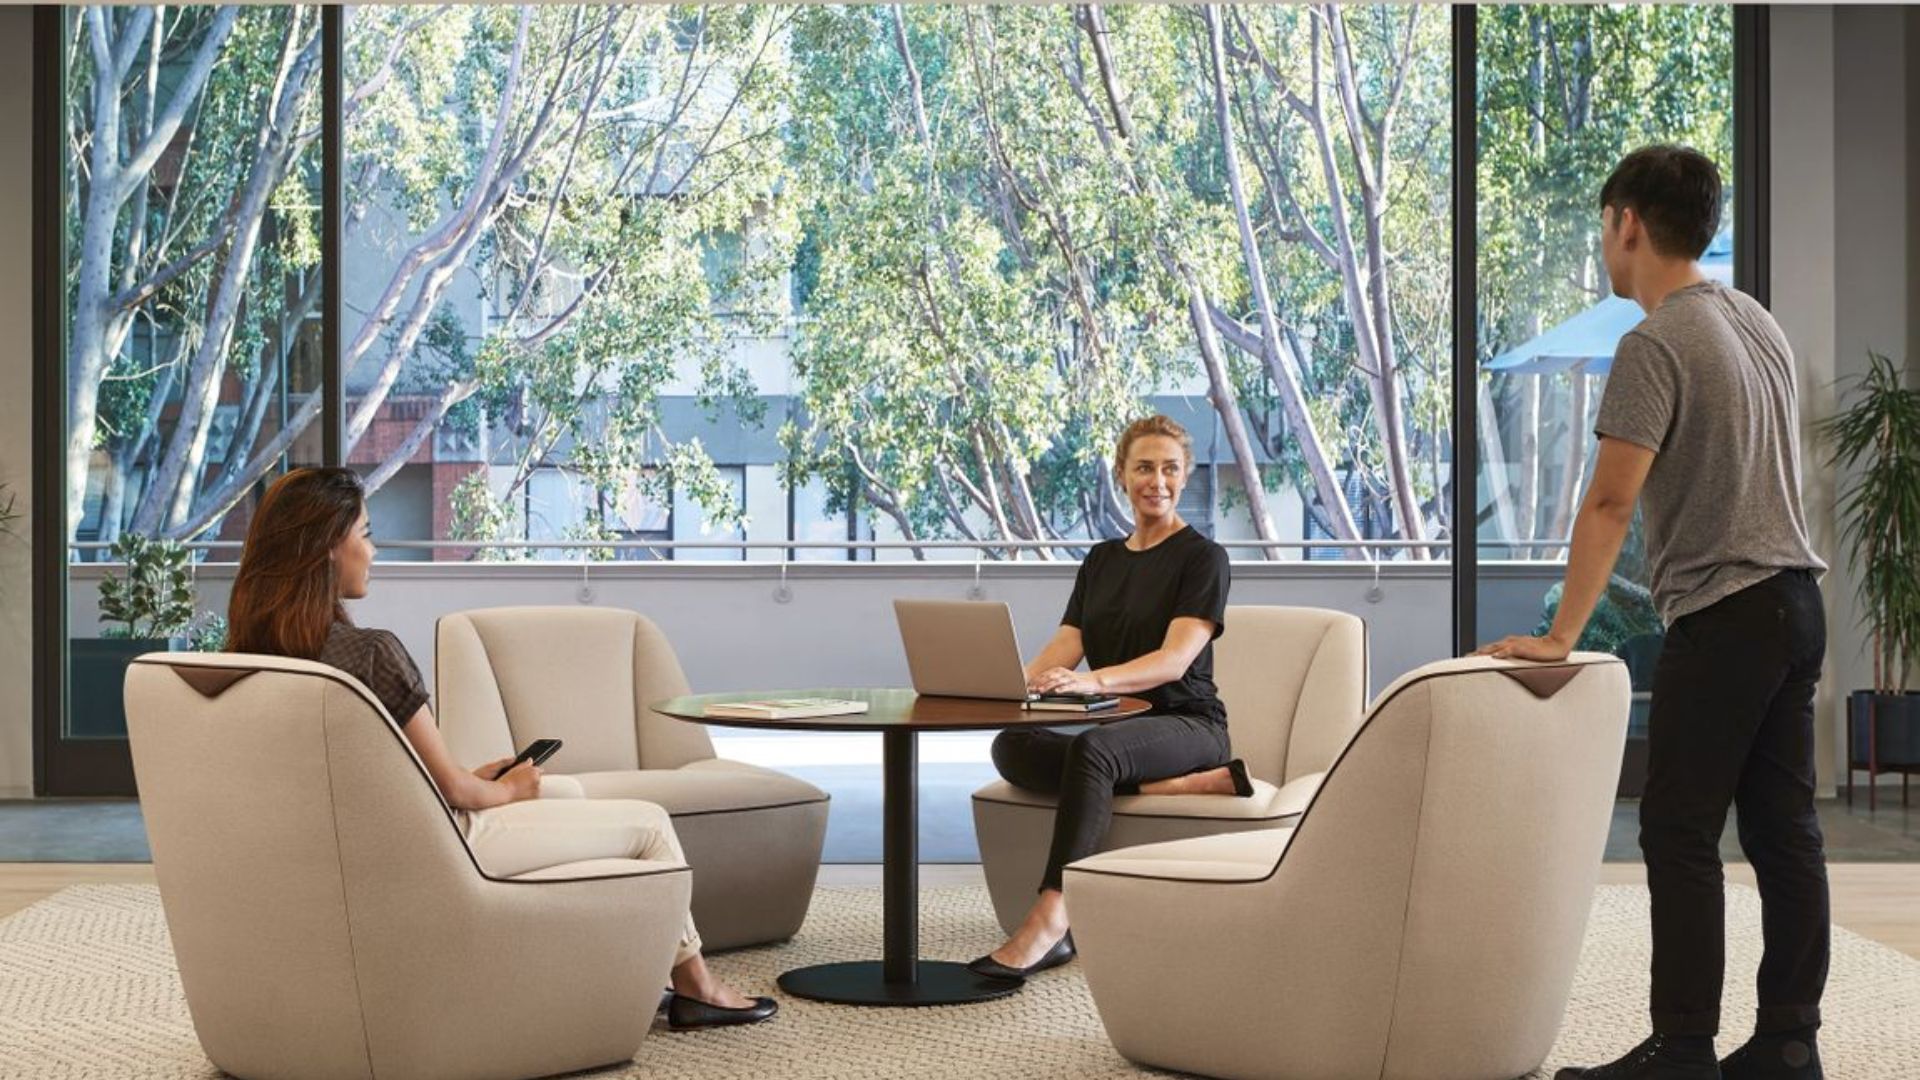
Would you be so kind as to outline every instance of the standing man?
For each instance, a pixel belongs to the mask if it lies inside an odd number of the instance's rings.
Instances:
[[[1592,483],[1575,523],[1561,605],[1547,637],[1508,637],[1479,653],[1550,662],[1568,655],[1602,594],[1644,487],[1646,539],[1654,600],[1668,629],[1652,687],[1649,776],[1640,809],[1640,834],[1652,904],[1651,1037],[1612,1064],[1560,1070],[1556,1080],[1745,1080],[1822,1077],[1815,1040],[1829,951],[1829,910],[1822,835],[1815,812],[1813,700],[1826,642],[1818,575],[1827,568],[1809,545],[1801,506],[1796,385],[1789,345],[1769,313],[1753,299],[1704,278],[1697,262],[1719,227],[1722,183],[1711,160],[1689,148],[1651,145],[1624,157],[1600,193],[1603,256],[1614,294],[1636,301],[1648,315],[1619,345],[1594,430],[1600,441]],[[1723,873],[1718,844],[1730,805],[1736,807],[1740,843],[1755,872],[1763,903],[1764,956],[1758,971],[1758,1011],[1753,1038],[1722,1062],[1715,1059],[1724,963]]]

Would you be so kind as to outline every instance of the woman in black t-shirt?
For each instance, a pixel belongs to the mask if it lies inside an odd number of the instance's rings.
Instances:
[[[667,813],[660,806],[636,800],[588,800],[573,780],[571,792],[545,791],[538,766],[501,759],[470,770],[456,762],[440,735],[420,673],[399,639],[389,631],[353,626],[342,601],[365,598],[375,552],[362,485],[356,474],[343,467],[294,469],[268,487],[251,522],[229,602],[230,647],[233,651],[301,657],[339,668],[364,683],[397,724],[458,821],[477,860],[492,875],[505,877],[562,863],[600,857],[685,861]],[[778,1011],[773,998],[744,996],[714,976],[705,963],[691,916],[685,917],[671,972],[672,993],[665,1003],[671,1030],[687,1030],[760,1022]]]
[[[1036,692],[1126,694],[1146,698],[1154,712],[1072,733],[1041,728],[1003,730],[993,743],[993,760],[1002,777],[1019,787],[1059,797],[1052,844],[1036,904],[1009,942],[970,965],[975,972],[1003,977],[1023,976],[1067,962],[1074,956],[1061,890],[1063,866],[1095,852],[1109,825],[1114,794],[1252,794],[1244,765],[1231,759],[1225,709],[1213,685],[1211,641],[1223,632],[1230,565],[1224,549],[1182,521],[1175,508],[1192,468],[1191,439],[1182,427],[1162,415],[1132,423],[1120,437],[1114,469],[1132,504],[1136,528],[1128,538],[1097,544],[1082,563],[1058,633],[1026,668],[1029,687]],[[1084,658],[1090,670],[1075,670]]]

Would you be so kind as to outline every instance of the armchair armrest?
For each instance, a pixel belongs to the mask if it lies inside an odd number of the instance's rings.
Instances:
[[[1327,776],[1327,772],[1323,770],[1298,776],[1282,785],[1273,799],[1273,807],[1276,814],[1289,815],[1303,814]]]
[[[619,858],[602,858],[562,864],[530,871],[504,878],[491,878],[490,880],[509,882],[539,882],[572,881],[640,877],[689,872],[690,868],[680,863]]]

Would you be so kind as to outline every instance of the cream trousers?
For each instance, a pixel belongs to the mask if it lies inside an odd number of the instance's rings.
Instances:
[[[567,776],[542,776],[540,797],[478,811],[457,812],[468,841],[480,865],[491,876],[508,877],[561,864],[600,858],[625,858],[687,865],[667,811],[656,804],[639,800],[587,799],[578,782]],[[700,953],[701,941],[690,913],[685,917],[674,961],[676,966]]]

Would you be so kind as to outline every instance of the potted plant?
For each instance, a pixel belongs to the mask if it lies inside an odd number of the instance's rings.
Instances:
[[[124,565],[123,576],[102,578],[99,589],[99,611],[105,627],[98,639],[75,638],[71,644],[69,734],[76,737],[124,738],[126,731],[123,696],[124,671],[132,659],[146,652],[184,650],[189,644],[187,634],[195,616],[187,550],[181,543],[128,533],[116,540],[111,549],[114,561]]]
[[[1904,387],[1902,374],[1889,358],[1871,353],[1869,370],[1857,379],[1851,406],[1820,424],[1821,434],[1831,441],[1829,464],[1855,473],[1841,491],[1838,504],[1849,565],[1858,577],[1857,595],[1869,633],[1873,659],[1873,687],[1849,694],[1850,762],[1869,763],[1870,774],[1887,765],[1898,767],[1920,765],[1920,694],[1914,690],[1913,667],[1920,658],[1920,391]]]

